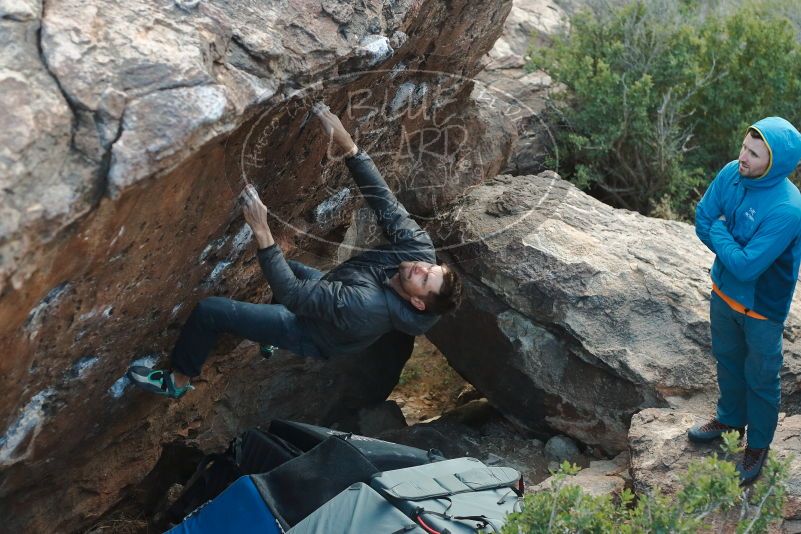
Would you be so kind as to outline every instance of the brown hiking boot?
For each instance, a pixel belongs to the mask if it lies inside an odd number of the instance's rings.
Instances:
[[[705,443],[710,442],[721,437],[723,433],[731,431],[738,431],[741,437],[745,431],[744,427],[732,427],[722,423],[715,418],[709,421],[692,427],[688,432],[688,440],[698,443]]]
[[[740,481],[741,485],[748,484],[757,478],[765,461],[769,448],[756,448],[746,447],[742,461],[737,464],[736,468],[740,476]]]

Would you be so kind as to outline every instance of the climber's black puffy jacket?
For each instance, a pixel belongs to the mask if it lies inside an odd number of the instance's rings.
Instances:
[[[432,239],[409,215],[390,190],[370,157],[360,150],[355,156],[346,159],[346,163],[364,198],[375,213],[389,243],[355,256],[331,270],[321,280],[305,280],[297,278],[286,262],[281,249],[276,245],[258,251],[258,258],[264,274],[271,286],[275,299],[299,317],[306,332],[324,357],[363,350],[385,333],[396,330],[412,335],[422,335],[436,323],[438,315],[418,311],[396,293],[388,283],[402,261],[422,261],[435,264],[436,260]]]

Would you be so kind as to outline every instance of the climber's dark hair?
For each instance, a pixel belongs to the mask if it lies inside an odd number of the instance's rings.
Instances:
[[[764,141],[765,141],[762,135],[757,129],[753,127],[749,127],[748,132],[749,133],[751,137]]]
[[[425,300],[426,312],[440,315],[455,311],[461,303],[463,286],[461,279],[457,272],[450,267],[447,263],[439,263],[443,270],[443,281],[438,293],[430,292]]]

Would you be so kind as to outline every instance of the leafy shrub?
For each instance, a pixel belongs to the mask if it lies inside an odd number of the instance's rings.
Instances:
[[[578,472],[579,468],[564,461],[549,490],[528,495],[524,498],[522,511],[510,515],[501,534],[588,533],[608,534],[661,533],[695,533],[711,527],[713,520],[735,523],[739,534],[765,532],[770,523],[780,518],[784,504],[789,465],[789,460],[779,461],[770,453],[759,480],[752,486],[744,490],[739,486],[739,479],[733,463],[727,459],[730,455],[741,450],[738,446],[739,435],[735,432],[724,434],[723,459],[714,454],[702,460],[692,462],[682,480],[684,486],[676,495],[669,497],[657,492],[636,496],[627,488],[616,500],[609,496],[593,496],[586,493],[578,486],[570,484],[570,477]]]
[[[792,1],[729,2],[712,11],[705,1],[636,0],[627,2],[589,0],[589,7],[573,14],[566,34],[556,37],[550,46],[531,50],[530,70],[541,68],[553,78],[556,88],[549,97],[549,119],[556,142],[548,162],[566,178],[610,204],[648,214],[661,203],[658,213],[674,213],[681,218],[692,219],[694,203],[720,168],[736,157],[747,126],[765,116],[780,115],[797,124],[801,118],[801,48],[793,22],[783,15]]]

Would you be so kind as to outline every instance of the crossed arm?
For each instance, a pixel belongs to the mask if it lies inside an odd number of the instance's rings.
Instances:
[[[732,236],[728,229],[722,199],[720,173],[709,187],[696,209],[696,233],[701,241],[711,250],[734,277],[743,282],[755,280],[783,253],[796,237],[799,220],[798,215],[793,212],[786,212],[768,215],[760,224],[755,233],[746,244],[742,245]]]
[[[696,220],[695,225],[696,233],[700,240],[715,254],[716,250],[710,236],[710,231],[713,224],[722,217],[726,218],[723,213],[723,205],[719,189],[721,188],[720,181],[721,172],[713,181],[696,207]]]
[[[718,220],[713,223],[709,231],[710,240],[718,257],[725,267],[739,280],[743,282],[755,280],[770,267],[795,239],[800,219],[794,214],[786,213],[767,217],[760,225],[753,237],[742,247],[729,233],[724,220]]]

